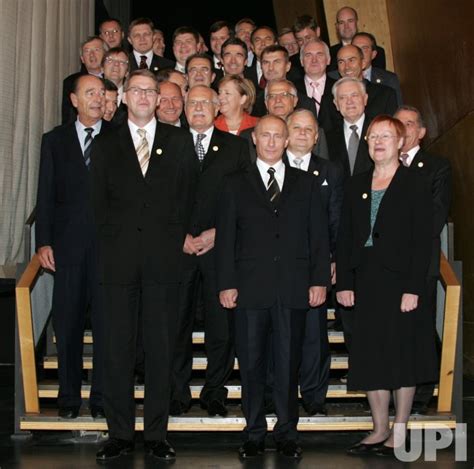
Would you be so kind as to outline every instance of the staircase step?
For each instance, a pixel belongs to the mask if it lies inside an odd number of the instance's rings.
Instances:
[[[348,358],[347,354],[331,354],[331,369],[348,369]],[[205,370],[207,366],[207,358],[202,354],[195,354],[193,357],[193,363],[192,370]],[[44,369],[58,369],[58,361],[57,356],[45,356],[43,360],[43,365]],[[92,369],[92,356],[88,355],[84,355],[83,360],[83,369],[89,370]],[[234,369],[238,370],[238,362],[236,358],[234,364]]]
[[[372,420],[369,411],[359,406],[351,404],[335,404],[327,406],[328,415],[324,417],[307,417],[302,409],[297,430],[304,431],[368,431],[372,429]],[[228,406],[229,413],[227,417],[210,417],[196,405],[189,412],[183,416],[169,418],[168,431],[241,431],[246,424],[239,405]],[[39,414],[28,414],[20,418],[20,430],[37,430],[100,431],[107,431],[106,419],[92,419],[87,409],[83,408],[78,419],[69,420],[58,418],[57,409],[42,409]],[[408,424],[409,428],[455,428],[456,420],[454,415],[445,413],[438,413],[434,411],[422,416],[412,416]],[[136,431],[143,431],[143,410],[137,407]],[[267,420],[268,428],[272,429],[276,421],[276,417],[268,415]]]

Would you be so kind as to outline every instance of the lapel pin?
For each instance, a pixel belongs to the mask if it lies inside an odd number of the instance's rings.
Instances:
[[[319,176],[319,172],[320,171],[316,170],[312,173],[316,176]]]
[[[159,70],[159,68],[155,66],[154,69],[155,72]]]
[[[422,168],[424,166],[423,162],[419,162],[418,165],[419,168]]]
[[[163,152],[161,148],[158,148],[156,151],[156,152],[158,155],[162,155]]]
[[[216,152],[220,149],[219,148],[216,144],[215,147],[214,145],[212,149],[215,153]]]
[[[377,78],[376,81],[376,83],[381,83],[381,79],[379,78]]]
[[[362,199],[367,199],[368,198],[368,194],[367,193],[363,193],[362,195]]]

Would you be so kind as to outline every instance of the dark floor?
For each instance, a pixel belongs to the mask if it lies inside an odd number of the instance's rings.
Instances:
[[[263,468],[267,469],[296,467],[301,468],[359,468],[424,467],[429,465],[437,468],[474,467],[472,463],[455,462],[455,453],[453,448],[440,451],[436,462],[426,462],[422,460],[409,464],[381,459],[377,457],[361,458],[346,456],[344,449],[361,439],[363,433],[349,432],[335,432],[301,433],[300,440],[305,453],[300,463],[294,463],[279,456],[272,448],[271,438],[269,438],[268,449],[262,457],[254,461],[242,463],[238,460],[236,452],[241,440],[237,433],[223,433],[169,433],[169,439],[176,449],[178,456],[173,468]],[[1,366],[0,371],[0,469],[12,468],[31,469],[81,469],[96,467],[95,454],[100,444],[97,440],[103,436],[94,434],[81,435],[68,433],[35,432],[30,439],[12,439],[13,425],[13,367]],[[133,468],[160,467],[160,465],[144,457],[141,442],[138,440],[135,454],[107,466],[114,468]],[[468,436],[470,427],[474,428],[474,381],[465,379],[464,419],[468,426]],[[474,461],[474,442],[468,437],[468,457],[469,461]],[[163,463],[163,467],[170,465]]]

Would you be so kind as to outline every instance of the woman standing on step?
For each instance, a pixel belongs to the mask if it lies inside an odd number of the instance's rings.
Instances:
[[[338,300],[344,307],[354,306],[354,330],[349,365],[348,390],[366,390],[372,414],[374,429],[368,436],[348,450],[348,454],[359,455],[368,454],[393,455],[395,446],[403,445],[416,384],[436,380],[437,370],[435,341],[429,315],[422,297],[431,251],[432,204],[430,190],[426,181],[399,163],[399,157],[404,138],[404,124],[389,116],[381,115],[373,120],[367,131],[369,153],[374,162],[374,169],[353,177],[345,194],[337,248]],[[389,425],[389,405],[391,389],[395,395],[396,413],[394,422],[398,424],[392,432]]]

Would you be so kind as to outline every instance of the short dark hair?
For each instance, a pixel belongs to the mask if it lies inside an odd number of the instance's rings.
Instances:
[[[233,34],[233,30],[231,25],[228,21],[220,20],[215,22],[211,25],[209,30],[209,34],[211,34],[225,27],[227,27],[229,31],[230,36],[231,35]]]
[[[127,58],[128,63],[127,70],[128,71],[130,70],[130,66],[129,57],[127,52],[124,48],[120,47],[115,47],[107,50],[104,55],[102,62],[102,67],[105,63],[105,61],[109,56],[121,53],[124,54]]]
[[[113,17],[105,19],[104,20],[100,22],[99,27],[99,31],[100,31],[104,23],[108,22],[112,22],[112,21],[117,23],[121,30],[123,31],[123,26],[120,20],[116,18],[111,18]]]
[[[312,16],[305,14],[297,17],[293,25],[293,32],[297,32],[301,31],[306,28],[309,28],[315,31],[319,26],[315,19]]]
[[[203,59],[208,61],[210,68],[211,73],[213,69],[213,62],[210,56],[204,53],[197,53],[188,57],[185,64],[185,72],[188,73],[188,67],[190,62],[194,59]]]
[[[85,40],[81,42],[79,52],[80,50],[80,56],[82,56],[82,52],[85,45],[93,41],[97,40],[101,42],[104,52],[106,51],[107,46],[104,40],[99,36],[88,36]]]
[[[364,37],[368,38],[371,42],[372,47],[371,45],[372,50],[376,50],[377,46],[376,40],[374,35],[370,33],[366,32],[357,32],[353,37],[351,41],[352,41],[357,37]]]
[[[288,62],[289,60],[289,55],[288,50],[284,47],[278,44],[274,44],[269,46],[265,47],[261,53],[260,59],[263,60],[265,54],[267,54],[277,52],[282,52],[284,55],[286,61]]]
[[[130,36],[131,31],[135,26],[142,25],[147,25],[151,28],[152,32],[155,30],[153,21],[149,18],[143,17],[133,20],[129,25],[127,35]]]
[[[242,47],[244,50],[246,56],[248,53],[248,49],[246,43],[240,39],[236,37],[231,37],[224,42],[221,47],[221,56],[222,56],[224,49],[228,46],[232,45],[236,45]]]
[[[425,128],[426,126],[423,118],[419,109],[413,106],[409,105],[403,105],[399,106],[394,114],[395,118],[397,114],[402,111],[408,111],[413,112],[416,114],[417,118],[417,122],[420,127]]]
[[[176,29],[173,33],[172,38],[172,42],[173,44],[175,40],[178,35],[185,34],[192,34],[195,39],[197,44],[199,41],[199,33],[195,28],[187,26],[181,26]]]
[[[118,92],[118,88],[117,87],[112,81],[105,78],[103,80],[105,86],[105,90],[108,91],[113,91]]]
[[[277,39],[277,35],[275,31],[272,27],[263,25],[256,28],[252,33],[250,39],[250,40],[253,44],[253,38],[257,31],[264,29],[270,31],[273,35],[275,42]]]
[[[246,17],[241,19],[235,24],[234,30],[236,34],[237,32],[237,30],[240,25],[245,23],[250,24],[252,25],[255,30],[256,26],[256,23],[250,18]]]
[[[75,94],[77,94],[77,90],[80,82],[83,78],[92,76],[99,79],[101,82],[105,81],[103,79],[94,75],[89,74],[85,73],[76,77],[73,83],[72,89],[71,92]]]

